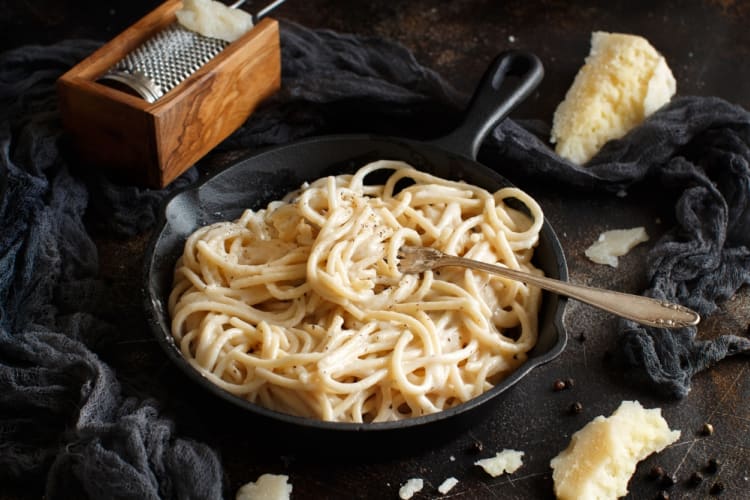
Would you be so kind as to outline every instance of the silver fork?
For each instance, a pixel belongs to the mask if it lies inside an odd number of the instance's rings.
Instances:
[[[611,313],[645,325],[664,328],[678,328],[697,325],[701,316],[696,312],[681,305],[662,300],[582,285],[577,285],[547,277],[536,276],[525,272],[466,258],[448,255],[436,249],[425,247],[403,246],[398,253],[400,271],[405,274],[415,274],[440,267],[453,266],[465,267],[487,272],[513,279],[583,302]]]

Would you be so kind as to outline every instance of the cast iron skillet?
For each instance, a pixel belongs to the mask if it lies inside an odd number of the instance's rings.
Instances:
[[[444,178],[463,180],[492,191],[511,184],[499,174],[475,161],[480,144],[493,127],[500,121],[538,85],[544,75],[542,65],[534,55],[513,51],[500,54],[488,69],[474,95],[461,125],[445,137],[429,142],[370,135],[338,135],[317,137],[266,150],[234,164],[198,184],[176,194],[166,201],[160,220],[146,255],[145,285],[147,317],[158,340],[171,360],[198,384],[224,400],[277,423],[349,435],[354,432],[420,428],[450,419],[452,425],[458,416],[465,417],[509,388],[535,367],[558,356],[564,348],[567,338],[562,321],[566,299],[545,292],[539,320],[539,340],[524,364],[492,389],[468,402],[435,414],[393,422],[363,424],[326,422],[293,416],[269,410],[224,391],[205,378],[182,357],[171,336],[167,300],[171,287],[174,265],[189,234],[200,227],[217,221],[237,219],[245,208],[257,209],[299,187],[303,182],[356,169],[373,160],[386,159],[403,160],[422,170]],[[562,248],[551,226],[545,220],[534,262],[550,277],[567,280],[567,267]]]

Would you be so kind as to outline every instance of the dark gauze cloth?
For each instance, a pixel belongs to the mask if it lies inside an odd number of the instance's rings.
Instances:
[[[190,170],[168,189],[157,191],[118,184],[99,174],[84,171],[61,150],[61,131],[54,90],[55,78],[97,48],[99,43],[77,40],[50,47],[28,46],[0,54],[0,358],[0,481],[44,479],[46,498],[221,498],[224,493],[221,460],[209,446],[176,435],[173,421],[161,412],[162,402],[152,397],[127,393],[128,381],[105,363],[97,349],[102,338],[129,339],[134,333],[111,319],[120,311],[108,285],[99,279],[95,236],[129,237],[143,232],[153,225],[160,201],[174,189],[195,181],[200,167]],[[750,113],[719,99],[688,97],[675,100],[622,140],[609,143],[585,169],[561,160],[527,127],[507,119],[486,142],[480,157],[485,163],[503,167],[503,172],[585,191],[618,191],[642,182],[659,183],[675,196],[676,225],[651,249],[648,264],[649,289],[644,293],[684,303],[706,316],[750,279],[748,192],[750,187]],[[408,50],[386,41],[309,29],[282,22],[283,89],[212,154],[239,153],[319,133],[365,131],[418,137],[433,126],[455,122],[466,100],[434,72],[418,64]],[[622,322],[618,351],[622,358],[657,390],[680,398],[687,394],[692,375],[731,354],[750,352],[750,340],[739,335],[698,342],[695,327],[670,332]],[[141,303],[140,290],[131,290],[130,305]]]

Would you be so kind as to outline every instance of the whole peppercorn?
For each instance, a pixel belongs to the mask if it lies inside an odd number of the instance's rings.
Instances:
[[[703,475],[699,472],[695,471],[697,472],[692,473],[688,480],[688,485],[692,487],[697,487],[703,480]]]
[[[708,462],[707,466],[705,467],[705,471],[709,473],[709,474],[713,474],[717,472],[721,464],[719,460],[715,458],[711,458]]]
[[[566,378],[564,382],[567,388],[571,389],[570,388],[574,387],[575,383],[574,379],[572,378]]]
[[[660,479],[660,485],[664,488],[671,488],[676,482],[674,476],[665,473]]]
[[[719,482],[715,482],[711,487],[709,491],[710,495],[717,495],[721,494],[724,490],[725,489],[723,483]]]
[[[713,434],[714,432],[714,427],[709,423],[704,423],[700,431],[700,434],[704,436],[709,436]]]
[[[662,467],[657,465],[657,466],[652,467],[649,473],[649,478],[652,479],[659,479],[666,474]]]
[[[571,404],[569,408],[569,412],[572,414],[578,414],[582,413],[583,409],[583,405],[579,402],[574,402],[576,403]]]
[[[553,387],[554,391],[561,391],[565,389],[566,389],[566,385],[565,381],[559,379],[554,382]]]
[[[660,490],[656,497],[656,500],[669,500],[670,498],[670,493],[665,490]]]
[[[479,453],[483,451],[483,446],[482,442],[478,441],[474,441],[471,446],[470,450],[474,453]]]

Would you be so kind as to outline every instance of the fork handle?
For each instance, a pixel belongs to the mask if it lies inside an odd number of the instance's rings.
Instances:
[[[475,260],[451,256],[443,256],[435,262],[432,267],[457,266],[466,267],[484,271],[534,285],[546,290],[575,299],[614,314],[648,326],[664,328],[678,328],[697,325],[700,320],[700,314],[681,305],[648,297],[564,282],[553,278],[537,276],[524,272]]]

